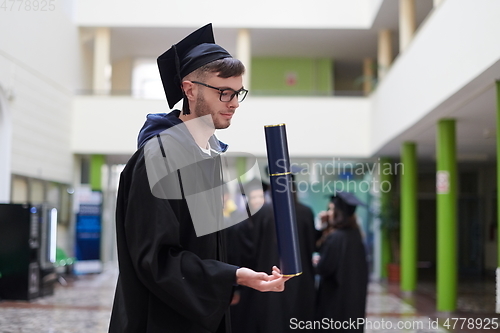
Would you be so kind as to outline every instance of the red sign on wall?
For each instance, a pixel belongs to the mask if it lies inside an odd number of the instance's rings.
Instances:
[[[295,86],[297,83],[297,73],[295,72],[287,72],[285,76],[286,85],[289,86]]]

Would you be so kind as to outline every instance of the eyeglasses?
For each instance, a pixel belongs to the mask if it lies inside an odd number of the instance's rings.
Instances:
[[[245,98],[248,92],[249,91],[241,87],[241,89],[237,91],[233,89],[229,88],[225,88],[225,89],[215,87],[201,82],[196,81],[192,81],[190,82],[195,83],[210,88],[217,90],[220,92],[220,101],[223,102],[230,102],[235,96],[239,96],[237,98],[238,102],[242,102]]]

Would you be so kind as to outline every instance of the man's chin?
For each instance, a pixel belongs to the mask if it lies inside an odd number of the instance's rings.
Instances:
[[[220,124],[215,124],[215,128],[218,129],[224,129],[228,128],[231,124],[229,120],[227,123],[222,124],[218,123]]]

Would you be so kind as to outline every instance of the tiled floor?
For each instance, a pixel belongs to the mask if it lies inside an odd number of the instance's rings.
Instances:
[[[367,323],[365,326],[365,333],[375,332],[379,333],[386,332],[448,332],[442,328],[436,327],[431,322],[432,318],[419,312],[416,308],[412,299],[403,300],[394,293],[391,292],[391,288],[383,284],[372,283],[369,287],[369,293],[367,301]]]
[[[53,295],[39,298],[30,302],[22,301],[6,301],[0,302],[0,333],[102,333],[107,332],[117,275],[117,269],[108,269],[103,273],[76,277],[68,280],[68,286],[57,285]]]
[[[500,332],[500,314],[495,314],[495,287],[493,279],[484,279],[480,280],[460,280],[457,298],[457,310],[451,313],[441,313],[436,310],[436,287],[435,283],[422,281],[418,283],[417,292],[407,296],[401,292],[398,284],[372,284],[368,300],[367,317],[373,317],[382,312],[386,304],[394,304],[390,312],[379,316],[388,320],[392,318],[394,327],[399,320],[410,327],[415,319],[415,325],[421,325],[419,329],[397,330],[403,332]],[[366,332],[390,332],[395,330],[366,330]],[[489,329],[484,329],[485,325],[489,325]],[[499,325],[493,324],[496,320]],[[394,315],[399,312],[399,316]]]
[[[117,273],[116,268],[108,268],[103,274],[80,276],[68,280],[68,286],[58,285],[53,296],[47,296],[30,302],[18,301],[6,301],[0,302],[0,333],[103,333],[107,331]],[[365,333],[404,332],[424,333],[429,332],[449,332],[441,326],[437,326],[436,318],[441,317],[440,324],[444,324],[445,314],[436,314],[432,291],[432,284],[419,286],[419,292],[412,296],[403,297],[399,291],[397,285],[390,285],[371,283],[369,289]],[[492,294],[490,285],[482,283],[478,285],[468,284],[463,290],[467,291],[459,296],[459,309],[457,313],[447,314],[451,317],[470,318],[500,318],[490,311],[495,304],[484,304],[494,302],[494,288]],[[450,332],[493,332],[496,330],[478,330],[456,329]]]

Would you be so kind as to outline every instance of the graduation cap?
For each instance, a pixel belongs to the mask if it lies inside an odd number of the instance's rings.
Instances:
[[[189,35],[158,57],[157,62],[162,82],[169,106],[171,108],[184,97],[183,108],[183,114],[190,114],[187,100],[181,87],[182,78],[197,69],[215,60],[232,57],[225,49],[215,43],[213,31],[211,23],[200,28]]]
[[[337,208],[346,214],[346,216],[352,216],[355,211],[357,206],[360,205],[364,207],[368,207],[368,205],[358,199],[354,194],[347,192],[340,191],[336,191],[335,195],[330,195],[330,201],[334,203],[336,208]]]

